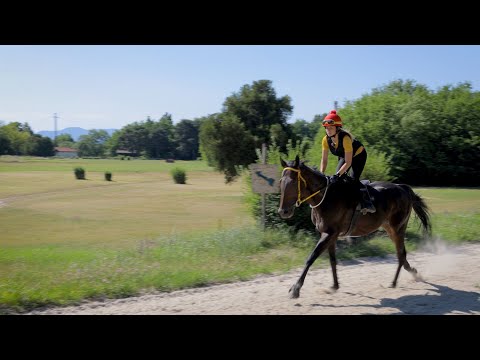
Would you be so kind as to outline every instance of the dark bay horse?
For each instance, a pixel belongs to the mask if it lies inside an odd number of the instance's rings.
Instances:
[[[330,263],[334,280],[332,289],[337,290],[339,286],[336,269],[336,240],[340,235],[362,236],[374,232],[380,227],[384,228],[395,245],[398,259],[398,266],[391,287],[395,287],[402,266],[417,279],[417,270],[410,266],[406,258],[406,252],[404,241],[407,226],[412,208],[421,222],[424,235],[431,235],[431,225],[428,208],[424,200],[407,185],[379,181],[371,183],[369,190],[376,212],[364,215],[360,214],[354,216],[356,207],[360,198],[358,188],[356,184],[340,181],[330,184],[329,179],[326,175],[305,165],[297,156],[295,160],[287,163],[281,158],[281,163],[284,168],[280,182],[281,195],[278,213],[284,220],[293,216],[294,210],[304,202],[310,205],[312,221],[320,235],[320,239],[308,259],[301,275],[295,284],[289,290],[291,298],[298,298],[305,278],[310,267],[318,257],[328,248]]]

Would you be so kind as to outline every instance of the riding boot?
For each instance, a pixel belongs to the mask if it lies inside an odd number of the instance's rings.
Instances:
[[[361,194],[361,211],[364,216],[367,213],[372,213],[376,212],[376,209],[371,200],[366,187],[362,186],[361,190],[360,188]]]

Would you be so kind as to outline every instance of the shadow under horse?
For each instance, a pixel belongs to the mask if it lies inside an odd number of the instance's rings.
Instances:
[[[424,200],[407,185],[381,181],[371,182],[368,190],[377,212],[358,215],[357,205],[360,199],[358,184],[340,181],[330,184],[328,176],[305,165],[297,156],[294,161],[286,162],[280,158],[283,170],[280,182],[281,197],[278,212],[283,219],[292,217],[296,208],[304,202],[310,205],[312,221],[320,235],[320,239],[307,259],[306,264],[299,278],[289,291],[291,298],[298,298],[307,273],[310,267],[323,252],[328,249],[331,268],[333,275],[333,284],[332,289],[337,290],[339,286],[336,268],[336,241],[340,235],[361,236],[369,234],[383,227],[395,245],[398,259],[398,266],[391,287],[395,287],[402,266],[416,278],[420,278],[415,268],[411,267],[407,260],[404,242],[406,230],[412,209],[420,220],[424,236],[431,235],[431,223],[428,208]]]

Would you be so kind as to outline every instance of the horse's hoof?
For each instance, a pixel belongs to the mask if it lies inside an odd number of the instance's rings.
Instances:
[[[326,292],[324,293],[331,294],[335,293],[338,289],[340,287],[336,286],[338,287],[334,286],[333,286],[329,287],[330,288],[323,290]]]
[[[391,284],[390,287],[391,288],[396,288],[396,283],[395,282]]]
[[[290,288],[289,293],[291,295],[289,295],[291,299],[294,299],[299,298],[300,292],[299,288],[295,285],[294,285]]]

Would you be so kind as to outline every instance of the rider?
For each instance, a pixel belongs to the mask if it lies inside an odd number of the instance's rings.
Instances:
[[[336,182],[340,177],[344,175],[350,170],[353,178],[357,182],[362,194],[361,200],[361,210],[364,214],[368,212],[372,213],[377,211],[371,201],[366,188],[360,181],[360,176],[364,168],[367,158],[367,153],[365,148],[361,142],[353,137],[350,133],[342,129],[342,121],[336,110],[332,110],[324,119],[322,123],[326,131],[326,135],[322,141],[322,157],[320,167],[321,172],[324,173],[326,169],[328,161],[328,152],[330,151],[333,155],[338,156],[338,163],[336,169],[336,173],[330,179],[332,183]]]

